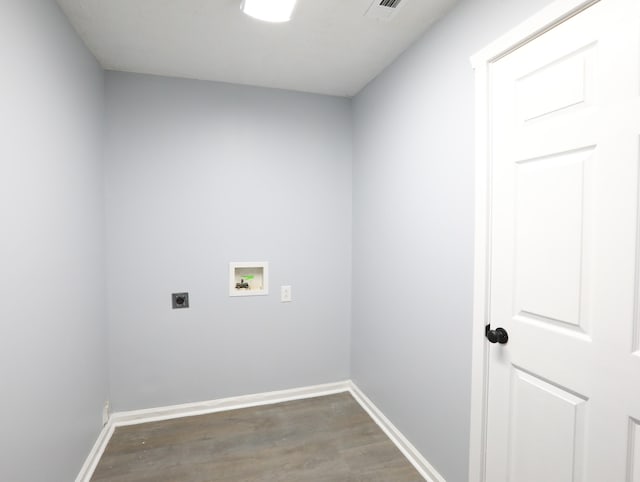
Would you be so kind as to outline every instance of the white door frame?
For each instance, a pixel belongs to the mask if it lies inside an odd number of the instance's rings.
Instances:
[[[490,238],[491,213],[490,206],[491,127],[490,116],[490,65],[504,56],[585,9],[603,0],[558,0],[472,56],[471,63],[475,71],[475,128],[476,132],[475,163],[476,174],[475,191],[475,232],[472,358],[469,472],[469,482],[485,482],[486,429],[487,399],[489,367],[488,362],[488,344],[485,339],[485,326],[489,323],[488,316],[490,285],[489,263],[491,259]]]

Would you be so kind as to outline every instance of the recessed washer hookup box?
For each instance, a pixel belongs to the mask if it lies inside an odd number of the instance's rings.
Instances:
[[[268,262],[231,262],[229,265],[229,296],[243,296],[268,295]]]

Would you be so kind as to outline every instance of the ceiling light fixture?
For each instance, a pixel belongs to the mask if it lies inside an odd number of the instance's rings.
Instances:
[[[297,0],[243,0],[241,6],[242,11],[247,15],[260,20],[277,23],[282,22],[286,22],[290,20]]]

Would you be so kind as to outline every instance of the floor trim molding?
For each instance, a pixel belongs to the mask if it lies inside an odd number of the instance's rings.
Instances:
[[[140,410],[113,413],[110,419],[115,427],[165,420],[190,416],[200,415],[270,404],[334,394],[349,391],[350,386],[348,381],[284,390],[253,394],[214,400]]]
[[[97,439],[74,482],[89,482],[94,472],[115,429],[115,427],[108,421],[103,427],[97,438]]]
[[[350,383],[350,392],[354,398],[384,432],[395,445],[426,481],[431,482],[447,482],[418,450],[399,430],[351,380]]]
[[[396,446],[427,482],[447,482],[420,453],[351,380],[341,382],[233,397],[215,400],[132,411],[116,412],[110,415],[109,420],[100,433],[75,482],[89,482],[110,439],[117,427],[198,415],[278,403],[339,393],[349,392]]]

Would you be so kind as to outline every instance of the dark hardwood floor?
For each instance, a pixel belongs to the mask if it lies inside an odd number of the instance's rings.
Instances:
[[[424,482],[419,474],[367,414],[347,392],[322,397],[131,426],[116,429],[94,474],[91,482],[262,482],[266,481],[319,482]]]

